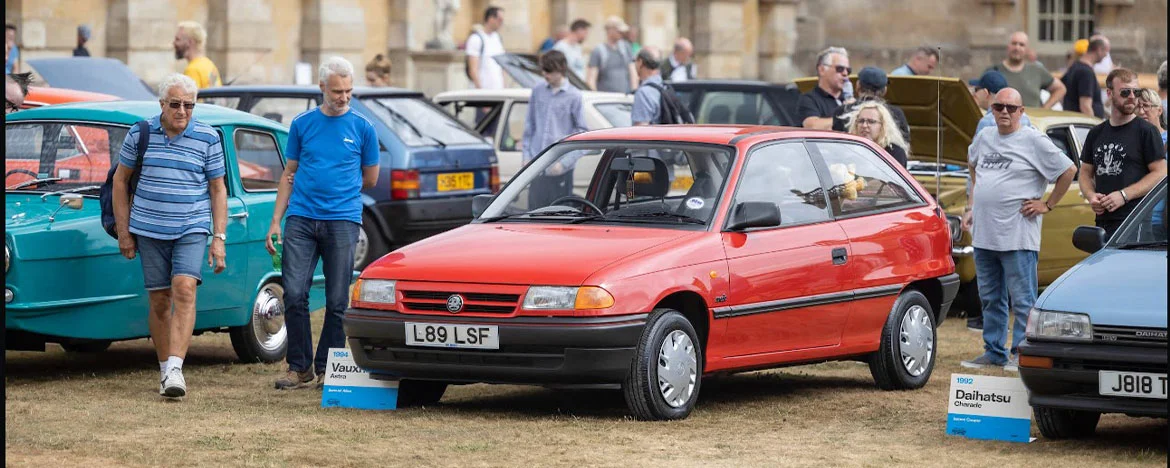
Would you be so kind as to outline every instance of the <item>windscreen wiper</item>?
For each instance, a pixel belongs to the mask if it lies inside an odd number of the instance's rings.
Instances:
[[[663,211],[658,212],[652,212],[633,214],[620,214],[612,215],[613,218],[630,219],[655,218],[672,218],[680,222],[685,223],[707,225],[706,221],[686,215]]]
[[[6,190],[14,190],[30,186],[37,185],[54,183],[58,181],[62,180],[62,178],[56,177],[50,177],[52,178],[36,179],[20,183],[10,187],[6,187]]]
[[[519,213],[507,215],[503,215],[479,219],[483,222],[491,222],[504,219],[525,217],[530,218],[551,216],[549,217],[568,216],[579,217],[584,216],[588,218],[596,217],[598,215],[584,215],[581,211],[573,210],[555,210],[557,211],[531,212]]]

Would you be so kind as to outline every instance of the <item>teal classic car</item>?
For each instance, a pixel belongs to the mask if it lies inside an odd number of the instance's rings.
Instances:
[[[5,318],[7,350],[44,350],[47,343],[59,343],[66,351],[91,352],[104,350],[111,342],[148,337],[148,297],[144,289],[140,259],[128,260],[120,255],[117,242],[102,229],[97,194],[130,126],[160,112],[158,102],[121,102],[60,105],[28,110],[8,115],[5,122]],[[273,121],[213,105],[199,104],[194,116],[220,131],[227,170],[225,182],[228,189],[227,270],[215,275],[205,263],[197,300],[195,334],[210,331],[229,332],[234,349],[241,360],[271,362],[283,360],[287,346],[281,277],[264,245],[283,165],[287,129]],[[311,310],[324,306],[324,279],[318,266],[310,299]]]

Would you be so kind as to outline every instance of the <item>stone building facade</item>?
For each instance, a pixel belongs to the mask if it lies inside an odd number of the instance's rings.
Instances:
[[[619,15],[642,31],[641,42],[668,48],[678,34],[691,38],[696,48],[696,60],[704,77],[758,79],[781,82],[812,73],[815,53],[830,44],[849,48],[854,66],[875,65],[889,70],[901,64],[907,52],[921,45],[938,46],[942,52],[941,73],[969,78],[1002,57],[1010,31],[1028,30],[1043,62],[1051,68],[1061,68],[1080,27],[1100,31],[1111,38],[1115,63],[1151,73],[1167,55],[1167,0],[461,0],[451,30],[457,41],[463,40],[489,4],[505,8],[504,44],[508,50],[532,52],[555,26],[583,17],[595,25],[585,47],[590,48],[603,40],[602,24],[609,15]],[[176,23],[183,20],[201,21],[208,29],[208,55],[219,65],[223,78],[238,83],[293,83],[295,65],[302,61],[314,66],[326,55],[344,55],[360,68],[378,52],[391,57],[395,84],[430,93],[467,86],[460,51],[427,51],[424,44],[433,37],[435,0],[5,0],[6,18],[18,26],[23,58],[69,55],[75,44],[75,27],[84,22],[92,27],[91,54],[122,59],[148,83],[156,83],[168,72],[181,70],[185,63],[175,60],[171,46]]]

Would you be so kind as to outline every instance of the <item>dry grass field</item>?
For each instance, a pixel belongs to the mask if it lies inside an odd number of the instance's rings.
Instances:
[[[885,392],[875,389],[866,366],[846,362],[742,374],[704,383],[700,405],[688,420],[666,423],[637,422],[627,417],[620,393],[600,391],[559,391],[533,387],[472,385],[451,387],[440,406],[383,413],[320,407],[320,393],[314,390],[276,392],[271,386],[282,365],[236,364],[226,334],[197,336],[184,369],[191,394],[182,402],[164,402],[157,394],[157,369],[149,342],[142,340],[115,344],[108,352],[96,355],[67,355],[54,345],[47,353],[6,352],[5,466],[572,466],[997,466],[1041,467],[1166,466],[1168,428],[1166,420],[1104,416],[1095,438],[1083,441],[1046,441],[1022,444],[968,440],[944,435],[949,373],[962,371],[957,363],[980,349],[981,337],[964,329],[961,319],[950,319],[939,329],[940,357],[930,384],[920,391]]]

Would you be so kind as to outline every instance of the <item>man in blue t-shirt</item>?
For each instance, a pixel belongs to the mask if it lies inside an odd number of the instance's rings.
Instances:
[[[288,335],[287,374],[275,382],[276,389],[303,388],[312,385],[315,376],[318,389],[322,386],[329,348],[346,346],[342,318],[347,305],[354,261],[354,252],[362,222],[361,190],[375,186],[378,176],[379,151],[375,130],[370,122],[350,109],[354,70],[350,62],[340,57],[331,57],[319,67],[319,84],[324,96],[322,105],[299,115],[292,121],[285,153],[288,161],[281,179],[266,244],[269,254],[275,254],[274,242],[283,242],[282,265],[286,326]],[[318,259],[322,260],[326,286],[326,316],[314,359],[313,352],[309,317],[308,296]],[[283,240],[281,225],[286,209],[288,216],[284,225]]]

